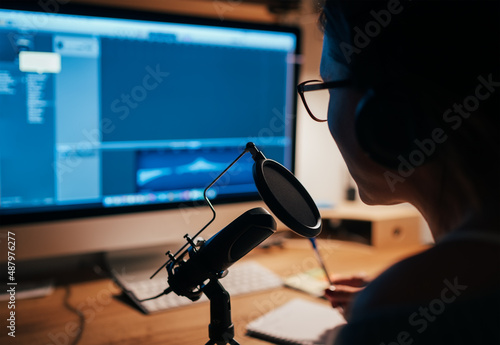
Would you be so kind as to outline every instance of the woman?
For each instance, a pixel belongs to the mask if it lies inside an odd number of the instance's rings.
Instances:
[[[323,82],[307,82],[298,87],[307,106],[307,93],[326,87],[330,93],[328,113],[310,115],[317,120],[326,120],[351,174],[357,183],[361,200],[370,205],[387,205],[409,202],[417,208],[428,223],[436,242],[431,249],[396,264],[366,286],[362,279],[355,278],[339,281],[324,293],[334,306],[343,305],[349,309],[348,323],[337,338],[337,344],[500,344],[500,264],[499,177],[500,60],[499,1],[369,1],[327,0],[321,18],[325,34],[320,72]]]

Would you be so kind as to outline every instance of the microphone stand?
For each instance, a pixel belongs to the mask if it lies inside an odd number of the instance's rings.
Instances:
[[[196,302],[203,292],[210,301],[210,311],[211,321],[209,327],[209,340],[205,345],[240,345],[234,338],[234,326],[231,320],[230,295],[219,282],[219,278],[223,277],[228,267],[247,253],[276,230],[276,223],[270,214],[261,208],[251,209],[222,230],[238,228],[242,231],[250,231],[246,225],[261,229],[250,237],[239,233],[240,239],[232,238],[230,244],[238,243],[234,256],[225,259],[221,257],[219,247],[208,249],[208,255],[214,255],[220,266],[214,265],[206,265],[200,261],[207,260],[196,255],[199,250],[203,250],[204,242],[195,240],[214,220],[216,216],[215,210],[207,196],[207,192],[220,178],[227,171],[245,154],[249,152],[254,160],[254,179],[259,193],[264,200],[268,199],[272,206],[271,210],[288,226],[302,236],[311,237],[317,236],[321,230],[321,218],[318,210],[312,199],[304,188],[289,171],[277,162],[266,159],[264,155],[253,143],[249,142],[241,154],[204,189],[203,197],[212,211],[212,219],[192,237],[185,235],[186,242],[174,255],[169,251],[165,254],[170,258],[149,278],[152,278],[164,268],[167,270],[169,287],[160,294],[142,301],[153,299],[172,292]],[[274,191],[270,189],[264,171],[266,161],[271,176],[280,176],[279,184],[292,187],[293,195],[298,195],[303,198],[303,203],[310,207],[310,213],[316,220],[316,225],[310,226],[291,216],[276,196]],[[224,237],[218,239],[216,234],[209,242],[215,237],[215,244],[221,246],[220,242],[230,239],[224,232]],[[248,217],[259,217],[266,215],[271,218],[272,223],[262,218],[255,218],[255,225]],[[246,241],[253,247],[240,247],[241,241]],[[189,257],[187,261],[183,259],[189,252]],[[228,256],[230,249],[226,248]],[[261,209],[265,213],[259,213]],[[229,258],[234,261],[227,261]]]
[[[209,340],[205,345],[240,345],[234,338],[234,326],[231,319],[230,295],[219,282],[219,275],[209,277],[209,283],[203,286],[201,290],[207,297],[210,301],[210,311],[211,321],[209,325]],[[206,202],[211,209],[213,214],[212,218],[195,236],[191,237],[187,234],[183,237],[188,241],[173,255],[169,250],[166,254],[170,258],[149,278],[151,279],[159,273],[166,266],[169,277],[174,274],[173,269],[174,265],[179,262],[190,250],[184,250],[189,244],[195,253],[197,246],[193,239],[197,237],[215,220],[216,214],[215,210],[207,196],[207,192],[220,178],[228,170],[246,153],[250,152],[254,160],[265,159],[264,155],[253,143],[249,142],[243,152],[220,174],[204,189],[204,198]],[[169,293],[176,290],[171,286],[159,295],[145,300],[153,299]],[[199,298],[199,291],[190,296],[184,295],[194,301]]]
[[[224,345],[228,344],[233,345],[240,345],[234,338],[234,326],[231,320],[230,294],[226,291],[217,278],[210,280],[208,284],[203,289],[203,291],[210,301],[210,315],[211,321],[209,325],[209,336],[210,340],[205,345]]]
[[[228,344],[233,345],[240,345],[234,338],[234,326],[231,319],[231,314],[230,295],[220,282],[218,278],[211,278],[208,284],[202,290],[210,301],[210,317],[211,321],[209,325],[209,340],[205,345],[224,345]],[[253,143],[248,143],[246,148],[242,154],[237,159],[231,163],[227,169],[223,171],[207,189],[211,187],[228,169],[246,153],[250,151],[254,159],[257,157],[265,158],[263,154],[259,151]]]

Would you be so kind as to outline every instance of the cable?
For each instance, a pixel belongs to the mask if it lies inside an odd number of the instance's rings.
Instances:
[[[69,300],[71,293],[70,286],[66,284],[65,289],[65,296],[63,302],[65,307],[70,311],[76,314],[79,318],[79,330],[73,341],[72,345],[77,345],[80,340],[83,333],[85,322],[85,317],[83,313],[79,310],[71,305],[70,306]]]
[[[141,302],[152,300],[158,298],[171,292],[172,290],[169,286],[168,288],[164,290],[164,291],[157,295],[156,296],[143,299],[139,300],[139,302],[143,303]]]

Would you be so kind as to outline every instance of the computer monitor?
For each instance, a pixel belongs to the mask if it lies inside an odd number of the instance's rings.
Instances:
[[[2,3],[0,10],[0,225],[3,238],[9,231],[17,237],[18,259],[30,259],[150,245],[182,238],[185,233],[193,233],[212,216],[203,199],[203,189],[242,152],[247,142],[253,141],[266,155],[293,170],[294,159],[297,62],[300,35],[298,28],[204,19],[93,6],[61,5],[52,13],[38,4],[32,6],[16,1]],[[251,156],[237,163],[208,193],[222,217],[214,230],[249,208],[259,197],[253,182]]]

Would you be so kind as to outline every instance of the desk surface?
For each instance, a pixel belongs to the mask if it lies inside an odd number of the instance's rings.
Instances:
[[[64,306],[65,295],[69,289],[69,304],[79,309],[86,316],[85,326],[79,344],[131,344],[150,345],[154,344],[171,345],[203,345],[208,341],[209,303],[201,303],[170,310],[152,315],[145,315],[116,298],[121,292],[110,279],[99,279],[63,286],[58,286],[52,294],[44,298],[16,301],[16,338],[7,336],[6,319],[10,317],[6,302],[0,302],[0,317],[3,321],[0,336],[0,344],[63,345],[71,344],[79,326],[77,315]],[[319,239],[318,244],[331,273],[348,274],[357,273],[361,271],[373,276],[400,259],[422,250],[423,246],[381,250],[359,244]],[[231,297],[232,319],[235,326],[235,339],[242,345],[270,344],[245,335],[245,327],[247,323],[292,299],[298,297],[317,301],[328,305],[327,301],[311,297],[303,293],[285,287],[247,295]],[[255,249],[242,260],[255,260],[283,277],[298,273],[319,266],[307,240],[288,240],[283,248]]]

